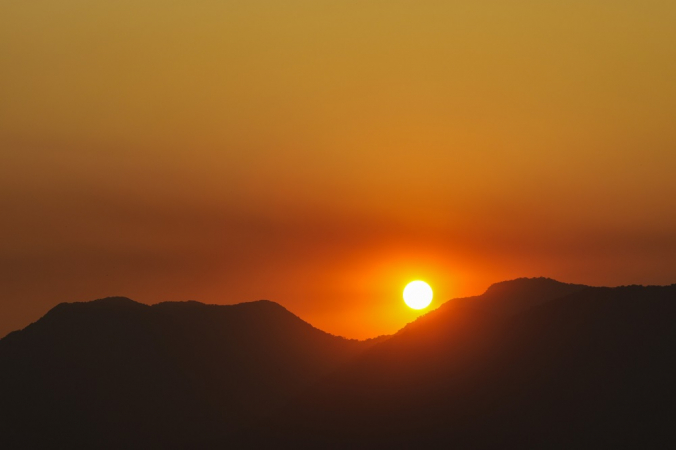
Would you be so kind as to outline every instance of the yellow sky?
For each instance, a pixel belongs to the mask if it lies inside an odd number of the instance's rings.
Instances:
[[[98,1],[0,2],[0,233],[0,334],[28,324],[56,303],[119,294],[150,302],[191,298],[221,304],[269,297],[325,330],[358,338],[394,331],[416,315],[401,308],[401,288],[412,278],[428,279],[440,299],[480,293],[489,283],[511,277],[541,275],[590,284],[667,283],[676,282],[676,26],[676,3],[672,1],[337,1]]]

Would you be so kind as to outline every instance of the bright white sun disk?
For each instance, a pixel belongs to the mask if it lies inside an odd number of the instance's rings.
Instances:
[[[405,303],[410,307],[417,310],[426,308],[431,303],[433,296],[433,292],[430,286],[423,281],[413,281],[406,286],[403,293]]]

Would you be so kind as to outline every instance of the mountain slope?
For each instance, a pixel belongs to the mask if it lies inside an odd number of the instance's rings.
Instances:
[[[272,442],[310,448],[645,448],[665,442],[676,443],[671,421],[676,413],[676,363],[676,285],[667,287],[585,288],[558,299],[551,299],[518,314],[491,314],[480,298],[448,304],[414,322],[391,338],[363,354],[267,426],[269,433],[266,437],[258,430],[259,442],[249,435],[242,439],[243,444],[263,445]]]
[[[261,301],[229,306],[205,305],[197,302],[167,303],[149,306],[123,298],[109,298],[91,302],[58,305],[40,320],[21,331],[12,333],[0,342],[0,425],[4,441],[19,447],[88,447],[129,448],[131,444],[139,448],[194,445],[222,438],[243,424],[257,419],[295,396],[303,389],[367,348],[371,343],[344,339],[319,331],[273,302]]]
[[[196,302],[170,303],[148,306],[123,298],[59,305],[39,321],[0,340],[0,434],[5,448],[293,448],[354,449],[433,448],[486,449],[519,448],[668,448],[676,444],[671,418],[676,417],[676,285],[663,287],[590,288],[541,278],[515,280],[494,285],[481,296],[450,301],[403,328],[391,338],[363,342],[347,340],[319,331],[275,303],[263,301],[230,306],[205,305]]]
[[[474,298],[480,303],[482,308],[495,314],[514,315],[550,301],[584,290],[589,286],[576,284],[564,283],[548,278],[542,277],[538,278],[522,278],[496,283],[490,286],[484,294]]]

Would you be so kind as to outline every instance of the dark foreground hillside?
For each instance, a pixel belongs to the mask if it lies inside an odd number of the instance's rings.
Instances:
[[[298,446],[308,448],[451,448],[470,449],[539,448],[579,449],[620,448],[675,448],[676,439],[676,286],[664,287],[588,288],[534,307],[512,317],[487,313],[479,297],[468,301],[451,302],[403,329],[396,335],[367,352],[302,399],[284,415],[268,423],[269,434],[254,445]],[[250,434],[242,442],[256,442]]]
[[[205,305],[193,302],[144,305],[122,298],[59,305],[33,325],[0,340],[0,434],[3,448],[240,448],[394,449],[398,448],[525,449],[673,448],[676,444],[673,422],[676,416],[676,285],[665,287],[590,288],[541,278],[516,280],[495,284],[482,296],[453,300],[410,324],[389,338],[362,342],[346,340],[319,331],[275,303],[262,301],[230,306]]]
[[[18,332],[13,333],[0,341],[0,448],[159,448],[207,445],[229,435],[240,427],[267,415],[316,381],[370,346],[373,342],[360,342],[333,336],[314,328],[274,302],[262,301],[229,306],[206,305],[195,302],[169,303],[148,306],[123,298],[109,298],[87,303],[60,304],[37,322]]]

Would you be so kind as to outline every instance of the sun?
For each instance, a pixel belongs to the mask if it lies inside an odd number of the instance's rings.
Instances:
[[[430,286],[425,281],[412,281],[405,288],[403,294],[404,301],[410,308],[418,310],[423,309],[430,305],[433,297],[433,292]]]

